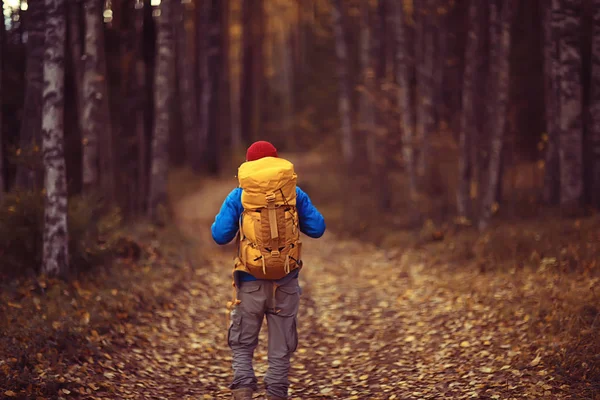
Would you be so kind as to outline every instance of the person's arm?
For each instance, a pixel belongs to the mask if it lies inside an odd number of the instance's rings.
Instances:
[[[300,228],[301,232],[313,238],[318,238],[322,236],[326,229],[326,225],[322,215],[312,203],[308,195],[297,186],[296,193],[297,195],[296,204],[298,212]]]
[[[241,198],[242,188],[236,188],[227,196],[211,227],[211,231],[213,239],[218,245],[225,245],[235,238],[236,235],[239,228],[239,219],[242,213],[243,209],[241,202]]]

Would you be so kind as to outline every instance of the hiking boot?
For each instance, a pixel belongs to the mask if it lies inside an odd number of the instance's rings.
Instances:
[[[253,390],[250,388],[238,388],[240,389],[236,389],[232,390],[232,399],[235,400],[252,400]]]

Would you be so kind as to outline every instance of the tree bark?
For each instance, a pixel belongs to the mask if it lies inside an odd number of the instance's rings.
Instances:
[[[3,100],[3,84],[3,68],[5,45],[5,23],[3,15],[0,19],[0,203],[2,202],[6,188],[5,186],[4,165],[4,157],[3,134],[3,106],[2,108]],[[0,0],[0,9],[4,10],[4,5],[3,0]]]
[[[64,103],[64,80],[66,28],[65,9],[64,0],[45,0],[46,11],[45,46],[43,69],[43,91],[42,126],[43,138],[42,143],[45,172],[45,219],[43,239],[43,262],[42,271],[49,275],[63,275],[68,271],[69,258],[67,216],[68,205],[66,171],[64,152],[64,125],[63,121]]]
[[[421,178],[427,179],[427,170],[429,165],[430,141],[429,137],[435,130],[435,111],[433,103],[433,98],[435,93],[434,68],[434,55],[435,51],[434,44],[434,26],[435,0],[420,0],[418,9],[419,13],[416,23],[419,24],[418,37],[419,50],[421,55],[420,60],[417,60],[417,76],[418,88],[416,144],[418,147],[418,156],[416,160],[416,165],[417,175]]]
[[[245,0],[242,5],[243,53],[243,65],[241,89],[241,124],[243,140],[247,143],[257,140],[258,135],[261,130],[262,120],[261,116],[263,92],[264,88],[264,54],[263,50],[264,32],[264,0]]]
[[[221,78],[223,66],[222,63],[222,19],[221,15],[222,11],[221,0],[212,0],[209,2],[208,39],[208,89],[210,93],[208,104],[207,138],[205,150],[203,157],[206,161],[208,172],[214,175],[218,174],[220,166],[221,140],[221,118],[220,113],[225,110],[220,109],[222,94],[221,87],[223,82]]]
[[[26,91],[20,134],[19,147],[23,158],[17,167],[15,186],[22,189],[32,189],[38,186],[35,159],[32,155],[36,153],[41,142],[43,71],[44,43],[44,28],[45,8],[43,0],[31,4],[28,10],[29,15],[26,22],[27,38],[27,56],[25,77]]]
[[[212,92],[210,78],[210,57],[209,53],[210,47],[210,20],[211,0],[198,3],[197,25],[198,33],[197,43],[198,49],[198,71],[200,92],[198,97],[199,101],[199,124],[196,151],[196,155],[192,167],[197,173],[201,170],[203,163],[202,157],[206,155],[207,146],[210,124],[210,104]]]
[[[560,130],[559,119],[560,113],[558,97],[559,91],[559,62],[558,41],[560,34],[559,27],[560,19],[557,15],[560,11],[560,0],[552,0],[551,6],[547,7],[546,3],[542,2],[544,19],[543,23],[544,29],[544,63],[546,124],[547,136],[547,144],[545,158],[545,170],[543,194],[544,201],[548,204],[559,204],[560,186],[558,144]]]
[[[510,50],[512,17],[515,5],[513,0],[507,0],[499,13],[497,0],[492,0],[490,4],[492,17],[490,23],[492,33],[490,38],[491,56],[491,77],[495,82],[493,103],[493,124],[491,128],[491,142],[489,160],[487,186],[482,201],[482,213],[479,223],[479,229],[483,230],[487,228],[493,212],[500,179],[500,165],[507,121],[510,69]]]
[[[354,160],[354,143],[351,119],[350,86],[348,71],[348,64],[347,47],[345,39],[345,30],[343,16],[342,0],[333,0],[332,14],[335,45],[335,49],[337,60],[337,70],[339,90],[338,105],[339,115],[341,122],[341,131],[342,153],[343,159],[347,166],[350,166]]]
[[[176,47],[177,54],[176,58],[178,77],[178,83],[182,121],[182,125],[184,140],[186,151],[186,161],[191,165],[194,159],[198,157],[198,153],[195,150],[196,138],[198,137],[197,126],[198,121],[197,116],[197,108],[196,93],[194,90],[194,72],[192,59],[188,56],[189,51],[188,38],[186,30],[185,5],[179,1],[175,1],[174,6],[174,20]]]
[[[145,103],[146,79],[147,72],[143,56],[144,9],[144,5],[141,0],[137,0],[135,6],[134,14],[135,36],[134,54],[136,66],[135,67],[135,90],[136,94],[135,117],[135,122],[137,149],[137,167],[136,182],[137,186],[136,195],[136,210],[139,215],[142,215],[146,209],[146,201],[148,193],[148,159],[147,155],[148,143],[146,132]]]
[[[561,113],[560,120],[559,152],[560,178],[560,199],[561,205],[569,207],[576,207],[581,204],[583,197],[583,156],[582,91],[581,72],[582,66],[580,37],[582,0],[562,0],[563,17],[560,26],[561,35],[559,41],[560,65],[560,84],[559,105]]]
[[[172,97],[173,79],[172,74],[174,65],[173,38],[171,13],[173,0],[163,0],[159,6],[160,14],[157,23],[157,48],[154,90],[154,111],[155,119],[152,143],[152,152],[149,200],[148,208],[151,219],[156,222],[160,222],[160,210],[167,205],[167,187],[169,156],[169,109]]]
[[[590,114],[590,123],[588,132],[590,147],[590,189],[592,205],[600,209],[600,0],[593,0],[593,7],[594,11],[593,20],[592,57],[592,76],[591,81]]]
[[[459,217],[472,218],[473,209],[471,199],[471,187],[473,167],[471,154],[473,142],[479,135],[476,131],[478,127],[476,120],[476,111],[475,107],[478,90],[477,89],[478,59],[483,57],[481,44],[484,19],[484,10],[479,1],[471,0],[469,6],[469,28],[466,46],[465,68],[463,78],[463,94],[462,98],[461,127],[459,135],[459,181],[457,195],[457,209]]]
[[[85,193],[98,189],[99,179],[99,139],[103,131],[108,134],[103,128],[108,121],[101,122],[101,111],[103,99],[103,91],[101,86],[106,84],[105,77],[100,73],[99,56],[100,49],[98,36],[102,34],[102,25],[100,3],[96,0],[85,0],[84,6],[85,28],[85,45],[83,79],[83,107],[81,115],[83,129],[82,134],[82,167],[83,189]]]
[[[377,160],[376,147],[375,104],[374,106],[375,89],[374,73],[372,62],[372,36],[369,15],[369,0],[362,0],[361,5],[359,55],[361,82],[359,97],[359,122],[358,131],[366,144],[368,166],[361,165],[357,167],[362,168],[366,167],[372,173],[374,173],[374,167]]]
[[[403,5],[395,0],[392,12],[394,12],[395,38],[396,82],[398,86],[398,104],[400,112],[403,161],[408,178],[409,194],[411,200],[414,200],[416,195],[416,176],[414,167],[415,113],[415,109],[411,97],[411,63],[410,58],[406,51],[407,47],[406,32],[407,28]]]

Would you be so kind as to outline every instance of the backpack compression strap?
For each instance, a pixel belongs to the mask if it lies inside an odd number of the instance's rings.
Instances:
[[[271,255],[274,257],[279,257],[279,251],[278,240],[279,236],[277,224],[277,219],[275,201],[276,198],[275,193],[271,192],[266,195],[269,223],[270,227],[271,245]]]

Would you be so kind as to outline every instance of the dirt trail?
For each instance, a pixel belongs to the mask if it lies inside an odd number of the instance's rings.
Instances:
[[[293,360],[291,399],[399,399],[476,398],[485,399],[562,398],[558,386],[536,356],[522,345],[526,334],[519,329],[522,323],[517,316],[509,322],[498,311],[479,301],[477,293],[457,293],[440,277],[426,273],[418,253],[399,256],[356,241],[338,241],[333,233],[328,232],[319,241],[303,237],[305,267],[300,278],[303,291],[299,325],[300,346]],[[185,355],[200,374],[188,381],[188,389],[182,395],[202,394],[206,398],[227,398],[230,356],[225,341],[226,322],[224,308],[230,294],[230,271],[234,245],[219,247],[210,240],[209,227],[226,194],[235,186],[235,179],[206,181],[201,190],[182,200],[175,208],[178,225],[187,233],[199,239],[198,252],[210,255],[208,265],[197,269],[199,285],[194,297],[185,292],[186,299],[180,302],[190,306],[190,325],[177,335],[193,339],[187,346],[192,350]],[[261,343],[255,355],[255,367],[260,380],[266,369],[266,348]],[[261,334],[264,344],[266,325]]]

